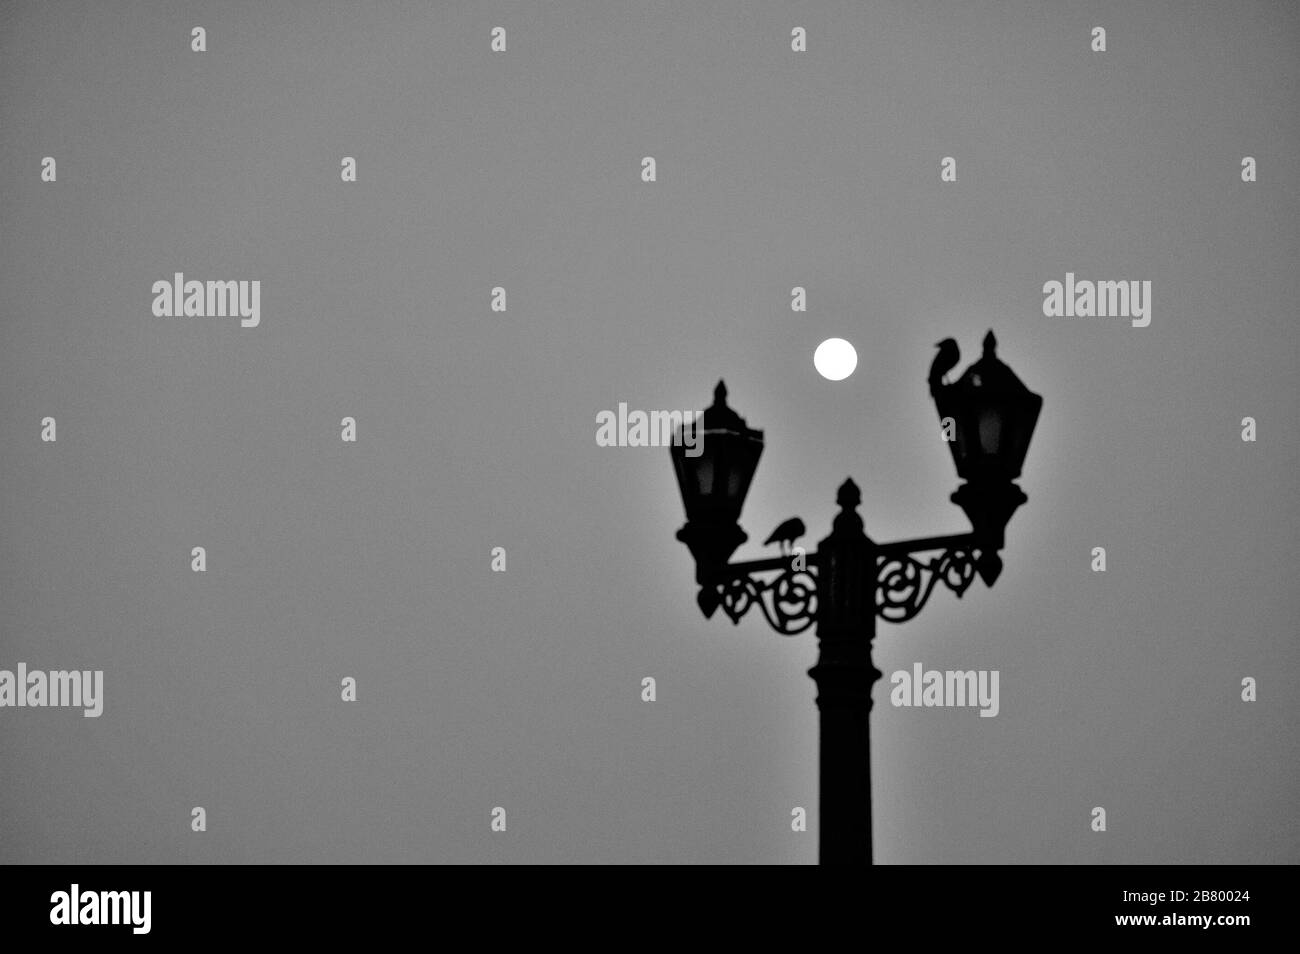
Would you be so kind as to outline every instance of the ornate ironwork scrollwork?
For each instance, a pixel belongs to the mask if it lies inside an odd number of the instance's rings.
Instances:
[[[788,568],[779,571],[775,577],[765,578],[772,570],[753,571],[718,584],[718,591],[722,608],[733,623],[738,623],[753,605],[757,605],[770,625],[781,635],[793,636],[809,628],[816,619],[817,607],[817,591],[816,580],[810,569],[798,570]]]
[[[877,563],[875,599],[877,615],[886,621],[900,623],[911,619],[919,613],[937,584],[942,581],[946,587],[959,597],[970,587],[976,571],[977,553],[973,548],[958,547],[950,549],[925,562],[909,554],[882,556]]]

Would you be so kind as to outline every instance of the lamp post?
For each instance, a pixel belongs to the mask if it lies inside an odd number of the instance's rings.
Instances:
[[[1042,403],[995,354],[996,341],[991,330],[984,339],[982,356],[954,384],[945,384],[932,370],[931,389],[962,484],[950,499],[964,510],[973,527],[970,533],[880,544],[868,537],[856,511],[862,496],[851,478],[840,485],[831,532],[812,554],[735,563],[727,562],[747,537],[738,520],[763,447],[763,432],[750,428],[726,402],[726,386],[719,381],[712,403],[697,424],[698,456],[688,456],[682,439],[675,440],[670,451],[688,519],[676,536],[687,545],[696,563],[697,603],[707,619],[720,607],[735,624],[755,605],[778,634],[793,636],[816,624],[820,656],[809,674],[815,680],[820,718],[819,787],[819,859],[822,864],[871,864],[871,821],[869,716],[873,683],[881,676],[870,659],[877,618],[900,624],[916,616],[940,581],[960,598],[977,574],[991,587],[1001,573],[1005,525],[1026,497],[1016,484]]]

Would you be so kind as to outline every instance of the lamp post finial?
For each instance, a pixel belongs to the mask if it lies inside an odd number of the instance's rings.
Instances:
[[[843,511],[851,511],[861,504],[861,495],[860,490],[852,478],[847,478],[838,490],[836,501]]]

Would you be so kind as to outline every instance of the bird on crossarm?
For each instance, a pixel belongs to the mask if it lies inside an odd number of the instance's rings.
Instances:
[[[806,529],[804,524],[800,518],[796,517],[787,520],[778,525],[764,543],[765,546],[774,543],[779,543],[783,554],[790,553],[790,547],[796,539],[805,534]]]

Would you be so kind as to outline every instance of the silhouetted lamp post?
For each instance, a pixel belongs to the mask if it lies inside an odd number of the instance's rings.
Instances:
[[[839,488],[832,529],[813,554],[736,563],[727,562],[747,537],[738,522],[763,446],[763,432],[750,428],[726,403],[726,387],[719,381],[712,406],[703,412],[701,454],[691,458],[680,439],[670,449],[688,520],[676,536],[687,545],[696,562],[697,602],[707,619],[721,606],[735,624],[755,604],[777,632],[794,636],[816,623],[820,657],[809,673],[816,682],[820,722],[819,856],[821,864],[869,864],[871,859],[869,716],[873,683],[881,676],[870,659],[876,617],[900,623],[915,617],[940,581],[960,598],[977,574],[991,587],[1001,573],[1004,529],[1012,514],[1027,498],[1016,484],[1042,403],[995,354],[996,341],[991,331],[985,336],[982,356],[952,385],[932,379],[931,388],[962,484],[950,498],[969,516],[971,533],[879,544],[867,537],[856,509],[862,498],[851,478]]]

